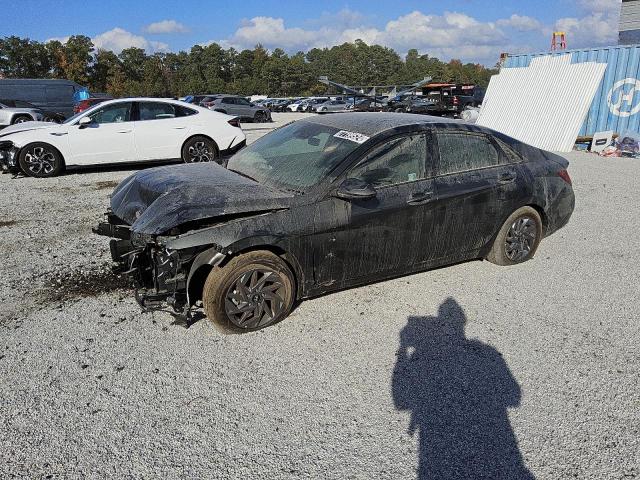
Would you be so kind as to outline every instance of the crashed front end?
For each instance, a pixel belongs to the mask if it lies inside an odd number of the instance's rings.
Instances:
[[[6,140],[4,141],[0,140],[0,170],[4,173],[11,173],[16,174],[20,172],[20,169],[18,159],[19,148],[14,145],[13,142]]]
[[[164,310],[167,306],[171,308],[170,313],[180,317],[187,318],[192,305],[188,293],[188,284],[194,262],[204,248],[200,247],[172,250],[166,247],[165,243],[169,237],[161,237],[133,232],[130,226],[109,211],[105,215],[105,220],[92,230],[99,235],[110,237],[110,252],[117,272],[128,275],[133,281],[136,290],[135,299],[144,311]],[[226,256],[220,252],[207,259],[207,263],[212,266],[219,265]]]

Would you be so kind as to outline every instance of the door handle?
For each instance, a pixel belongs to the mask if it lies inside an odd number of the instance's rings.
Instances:
[[[186,129],[186,126],[181,126],[177,127],[172,127],[177,130],[181,130]]]
[[[129,133],[133,130],[130,129],[128,130],[122,130],[116,132],[118,133]]]
[[[407,202],[410,205],[421,205],[427,203],[433,199],[433,191],[428,191],[426,192],[422,192],[411,195],[411,196]]]
[[[506,173],[500,175],[498,181],[501,184],[505,184],[512,183],[516,178],[516,174],[514,173]]]

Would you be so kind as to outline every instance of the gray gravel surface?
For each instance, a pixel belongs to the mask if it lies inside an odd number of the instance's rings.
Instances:
[[[185,329],[165,313],[141,314],[124,282],[110,274],[107,240],[91,234],[90,228],[101,218],[113,186],[131,171],[77,173],[50,180],[0,178],[0,478],[295,478],[364,479],[459,478],[618,479],[639,477],[639,354],[640,214],[640,160],[608,159],[573,152],[569,156],[578,208],[567,228],[544,240],[534,261],[506,269],[484,262],[473,262],[346,291],[302,303],[286,321],[256,333],[225,336],[204,319]],[[498,464],[510,474],[495,475]]]

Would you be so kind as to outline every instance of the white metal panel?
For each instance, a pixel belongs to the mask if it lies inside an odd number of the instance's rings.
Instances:
[[[569,63],[571,56],[544,57],[532,60],[532,67],[522,68],[507,68],[491,78],[477,123],[505,134],[536,147],[548,150],[567,152],[571,150],[606,69],[606,64],[593,62],[574,64]]]

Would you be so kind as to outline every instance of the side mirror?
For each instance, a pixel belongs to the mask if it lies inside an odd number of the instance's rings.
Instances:
[[[81,128],[85,128],[94,122],[92,120],[89,116],[84,116],[86,117],[82,117],[78,122],[79,127]]]
[[[336,197],[346,200],[366,200],[374,198],[377,194],[376,190],[369,184],[363,180],[354,178],[348,178],[339,186],[336,192]]]

